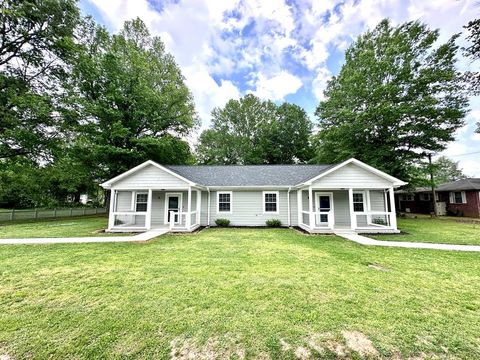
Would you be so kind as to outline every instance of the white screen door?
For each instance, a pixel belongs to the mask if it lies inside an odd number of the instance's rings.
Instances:
[[[316,207],[317,212],[320,212],[316,219],[318,224],[323,226],[328,225],[330,213],[332,209],[332,195],[330,194],[318,193],[316,197]]]

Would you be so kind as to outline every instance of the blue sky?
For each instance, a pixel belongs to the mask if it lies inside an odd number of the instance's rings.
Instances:
[[[90,15],[115,33],[125,21],[135,17],[142,18],[153,34],[161,36],[168,51],[174,55],[194,96],[197,109],[204,127],[208,126],[212,108],[222,106],[230,99],[249,93],[278,102],[286,101],[295,103],[305,108],[315,122],[313,114],[329,77],[337,73],[343,62],[345,50],[358,35],[375,25],[384,18],[390,18],[394,24],[419,19],[434,28],[440,28],[441,42],[460,31],[468,21],[480,15],[480,6],[472,0],[285,0],[80,0],[82,13]],[[480,120],[480,98],[471,98],[471,111],[466,120],[466,125],[456,133],[456,141],[450,144],[444,154],[457,161],[468,175],[480,177],[480,154],[462,155],[480,150],[480,134],[474,134],[475,122]],[[459,58],[459,68],[465,70],[476,65],[463,58]]]

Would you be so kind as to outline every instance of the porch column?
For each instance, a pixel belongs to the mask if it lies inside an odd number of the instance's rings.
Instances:
[[[297,189],[297,215],[298,225],[302,224],[303,222],[303,217],[302,210],[303,212],[302,191],[304,190],[300,189]]]
[[[309,189],[309,193],[308,197],[309,205],[309,224],[311,229],[313,229],[315,225],[315,216],[313,212],[313,194],[312,187],[310,184]]]
[[[197,219],[196,222],[199,226],[200,225],[201,215],[201,192],[202,191],[198,190],[195,192],[197,193],[196,210],[197,211],[196,218]]]
[[[370,213],[371,211],[371,205],[370,194],[370,190],[366,190],[365,192],[366,196],[366,200],[367,214],[366,219],[367,217],[367,225],[370,225],[372,222],[372,217]]]
[[[207,204],[207,226],[210,226],[210,215],[211,199],[211,195],[210,190],[211,189],[207,188],[208,193]]]
[[[348,191],[350,215],[351,227],[352,230],[355,230],[357,227],[356,215],[355,215],[353,203],[353,189],[349,187]]]
[[[389,189],[390,203],[390,225],[393,229],[397,230],[397,224],[396,213],[394,195],[394,191],[393,187],[390,187]],[[388,204],[385,205],[388,206]]]
[[[190,216],[191,210],[191,202],[192,190],[190,185],[188,188],[188,193],[187,208],[186,225],[187,228],[189,229],[191,225],[191,214]]]
[[[112,189],[110,191],[110,197],[109,212],[108,229],[112,229],[114,226],[114,222],[115,218],[114,214],[115,210],[115,204],[116,190]]]
[[[149,189],[148,191],[147,206],[147,212],[145,220],[145,226],[147,230],[151,229],[151,224],[152,206],[152,199],[153,193],[152,189]]]

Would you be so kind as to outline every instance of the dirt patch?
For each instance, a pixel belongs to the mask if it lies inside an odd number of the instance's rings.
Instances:
[[[0,360],[12,360],[11,356],[9,354],[5,353],[0,353]]]
[[[13,358],[9,353],[6,348],[0,345],[0,360],[13,360]]]
[[[326,351],[325,350],[321,344],[323,344],[324,340],[323,336],[320,334],[312,334],[307,340],[307,345],[313,350],[320,354],[322,354]]]
[[[299,359],[303,360],[310,359],[311,355],[311,354],[310,350],[304,347],[300,346],[295,349],[295,356]]]
[[[342,358],[346,357],[347,353],[347,349],[343,344],[332,339],[331,339],[327,341],[327,348],[330,352],[334,353],[337,357]]]
[[[198,359],[205,360],[222,359],[235,357],[241,359],[245,359],[245,350],[236,342],[232,341],[232,338],[227,338],[222,342],[220,338],[214,337],[209,339],[202,345],[194,339],[187,339],[180,337],[174,339],[170,342],[171,350],[170,355],[171,359],[180,360],[191,360]]]
[[[389,272],[390,270],[390,269],[380,264],[376,263],[369,263],[367,266],[372,269],[384,272]]]
[[[280,343],[282,350],[282,351],[286,352],[291,350],[292,348],[292,346],[283,339],[280,339]]]
[[[379,356],[378,350],[374,347],[372,342],[363,333],[356,331],[343,331],[342,334],[346,342],[347,347],[362,356]]]

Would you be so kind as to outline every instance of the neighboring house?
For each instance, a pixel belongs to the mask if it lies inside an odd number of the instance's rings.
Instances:
[[[316,165],[188,166],[176,165],[162,166],[150,160],[102,184],[103,188],[111,190],[108,231],[143,231],[156,227],[167,227],[172,231],[192,231],[201,226],[215,226],[215,220],[219,218],[229,219],[232,226],[264,226],[267,219],[279,219],[284,226],[296,226],[313,233],[326,233],[346,229],[361,232],[398,232],[395,212],[394,189],[406,183],[355,159],[351,159],[336,165]]]
[[[436,189],[436,200],[440,215],[451,215],[471,217],[480,217],[480,178],[467,178],[439,185]],[[400,190],[395,193],[398,210],[403,212],[420,213],[428,214],[433,212],[433,204],[431,196],[431,189],[427,188],[418,188],[412,191]]]

